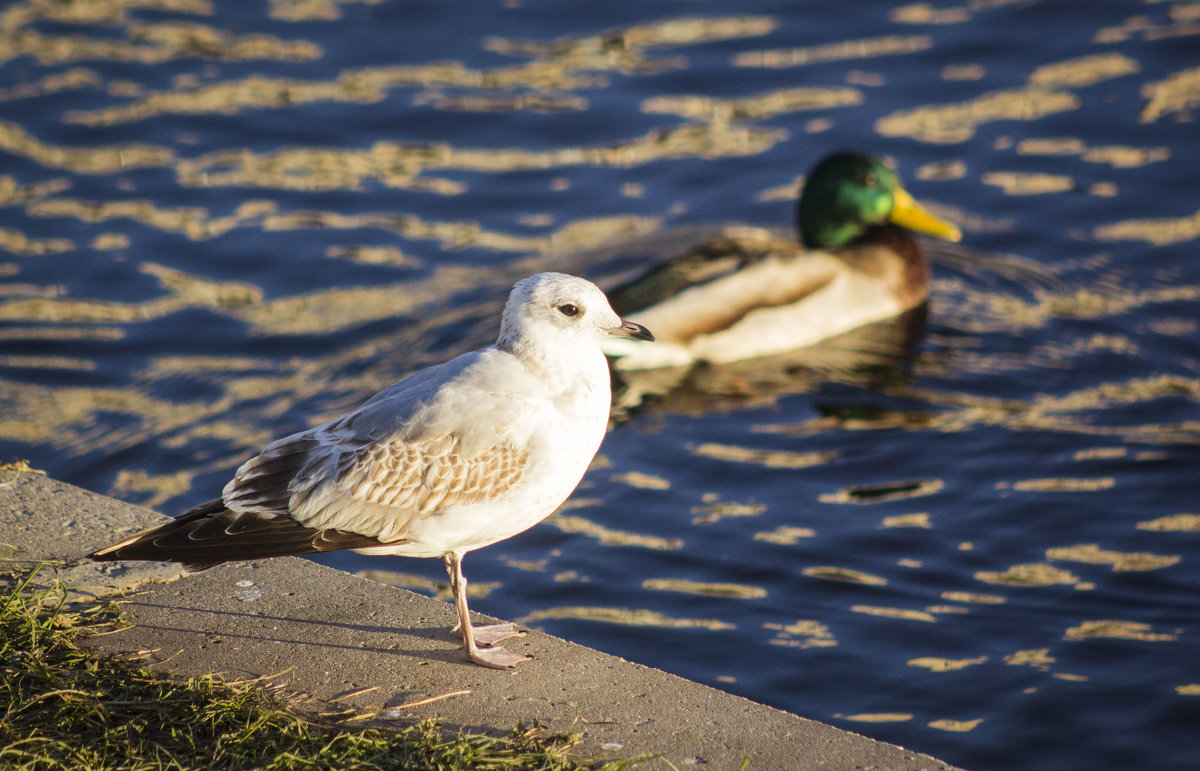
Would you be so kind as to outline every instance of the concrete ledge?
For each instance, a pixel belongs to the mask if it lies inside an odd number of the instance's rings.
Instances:
[[[94,596],[137,589],[123,605],[135,626],[89,642],[102,655],[147,655],[154,669],[181,676],[215,674],[227,679],[264,677],[319,700],[371,711],[462,691],[470,691],[395,713],[401,721],[440,718],[449,726],[506,733],[520,721],[538,721],[552,730],[583,733],[582,756],[601,758],[660,753],[677,768],[701,764],[717,769],[737,769],[747,758],[751,769],[831,768],[949,769],[940,761],[775,709],[535,631],[509,643],[512,649],[535,657],[513,672],[491,671],[466,663],[450,630],[455,618],[451,605],[292,557],[223,566],[187,576],[176,567],[154,563],[79,564],[80,555],[163,519],[159,514],[79,489],[28,471],[0,483],[0,540],[30,559],[65,559],[72,563],[59,574],[64,582]],[[656,760],[649,767],[670,767]]]

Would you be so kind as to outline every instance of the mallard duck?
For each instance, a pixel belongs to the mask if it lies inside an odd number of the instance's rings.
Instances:
[[[655,330],[657,345],[632,346],[609,340],[604,348],[618,370],[687,365],[697,361],[728,362],[780,353],[804,347],[921,305],[928,297],[929,265],[911,230],[953,241],[961,239],[961,230],[925,211],[901,185],[895,172],[877,158],[855,152],[841,152],[823,159],[811,172],[799,198],[796,213],[800,244],[758,228],[726,227],[720,237],[674,257],[608,293],[615,311]]]

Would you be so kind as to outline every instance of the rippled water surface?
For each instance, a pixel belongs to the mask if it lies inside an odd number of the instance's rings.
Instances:
[[[624,383],[615,426],[579,491],[546,524],[467,558],[476,609],[975,769],[1188,768],[1200,752],[1200,505],[1196,497],[1200,440],[1200,176],[1200,3],[1184,2],[894,4],[811,2],[474,3],[317,0],[10,1],[0,13],[0,452],[75,484],[172,513],[214,496],[237,465],[270,439],[336,415],[406,373],[491,341],[511,281],[542,268],[582,272],[606,283],[726,222],[787,229],[796,182],[826,152],[852,146],[893,158],[914,195],[965,230],[962,247],[933,249],[935,286],[926,318],[881,325],[793,356]],[[334,554],[327,563],[426,592],[444,592],[440,562]]]

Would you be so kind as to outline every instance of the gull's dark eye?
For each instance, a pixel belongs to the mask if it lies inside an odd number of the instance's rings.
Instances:
[[[579,312],[579,308],[575,305],[570,303],[566,303],[557,307],[557,309],[564,315],[570,317],[575,317]]]

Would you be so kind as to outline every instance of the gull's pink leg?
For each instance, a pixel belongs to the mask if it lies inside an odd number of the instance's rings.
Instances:
[[[462,554],[450,552],[443,556],[449,578],[458,620],[456,630],[460,632],[468,658],[473,662],[482,666],[501,669],[513,668],[520,663],[530,660],[530,657],[513,653],[502,647],[479,647],[479,645],[490,646],[504,639],[525,634],[518,630],[511,624],[499,624],[480,627],[473,627],[470,622],[466,593],[466,580],[461,571]]]

